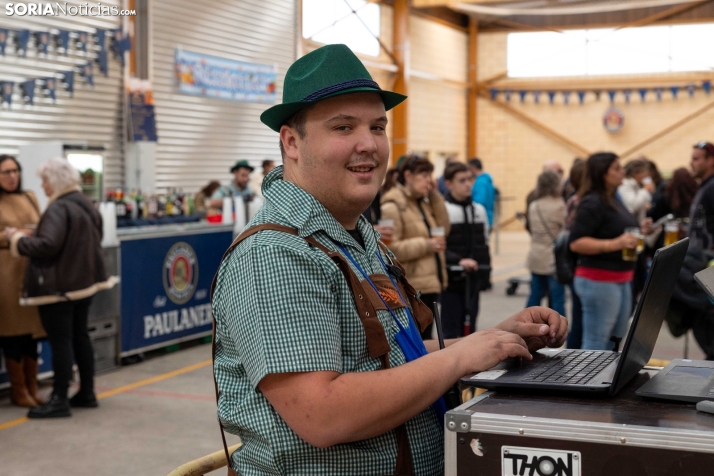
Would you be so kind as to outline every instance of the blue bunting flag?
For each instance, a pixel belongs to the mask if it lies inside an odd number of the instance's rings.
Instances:
[[[644,88],[638,90],[639,94],[641,98],[641,102],[645,103],[646,97],[648,90]]]
[[[35,87],[36,83],[34,79],[22,82],[22,86],[23,96],[28,104],[33,105],[34,101]]]
[[[579,101],[580,105],[584,104],[586,93],[585,91],[578,91],[577,93]]]
[[[556,93],[555,91],[548,91],[547,93],[549,100],[549,104],[553,104]]]
[[[59,30],[57,37],[57,47],[63,49],[65,57],[67,56],[69,48],[69,44],[70,32],[66,30]]]
[[[613,103],[616,95],[617,93],[617,91],[611,91],[613,90],[609,91],[608,90],[608,95],[611,103]]]
[[[74,86],[75,72],[73,71],[68,71],[64,73],[63,81],[67,86],[67,90],[71,97],[73,97],[74,90]]]
[[[100,70],[104,75],[106,78],[108,75],[108,54],[107,50],[101,50],[98,55],[97,58],[97,63],[99,64],[99,68]]]
[[[115,56],[119,58],[121,64],[123,67],[125,63],[124,54],[125,53],[131,50],[131,39],[128,34],[124,33],[122,29],[117,29],[113,31],[114,40],[112,46],[112,50]]]
[[[48,51],[48,48],[50,40],[50,34],[47,32],[37,32],[36,35],[37,46],[40,53],[47,55]]]
[[[523,103],[525,102],[525,99],[528,93],[528,91],[522,90],[518,93],[520,97],[520,102]]]
[[[78,31],[80,32],[77,32],[76,46],[80,49],[85,53],[87,52],[87,44],[89,39],[89,35],[88,33],[83,31]]]
[[[56,102],[56,85],[57,83],[55,78],[46,78],[44,84],[44,89],[47,93],[47,95],[51,98],[53,102]]]
[[[16,42],[17,40],[17,52],[22,51],[22,56],[25,57],[27,52],[29,38],[30,38],[30,30],[21,30],[17,32]]]
[[[491,100],[496,100],[499,92],[498,89],[492,88],[489,90]]]
[[[4,29],[0,29],[0,52],[4,57],[5,55],[5,49],[9,36],[9,31],[10,30],[2,28]]]
[[[677,95],[679,91],[679,87],[677,86],[672,86],[671,88],[670,86],[670,90],[674,99],[677,99]]]
[[[97,29],[95,35],[95,39],[100,51],[105,51],[106,49],[106,30],[102,29]]]
[[[0,87],[2,94],[2,98],[10,107],[12,103],[12,97],[14,86],[14,82],[6,81],[1,83],[0,82]]]
[[[711,90],[711,81],[703,81],[702,86],[702,87],[705,92],[705,93],[710,94]]]
[[[94,86],[93,73],[93,66],[91,62],[87,62],[82,68],[82,74],[85,78],[86,81],[88,85]]]

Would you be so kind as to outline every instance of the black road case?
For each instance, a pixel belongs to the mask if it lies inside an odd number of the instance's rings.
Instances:
[[[538,394],[485,392],[445,414],[445,476],[693,476],[714,475],[714,415],[696,411],[694,404],[664,402],[641,399],[633,393],[657,371],[649,369],[641,371],[615,398],[598,399]]]

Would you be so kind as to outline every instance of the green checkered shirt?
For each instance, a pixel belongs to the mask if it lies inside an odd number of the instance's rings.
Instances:
[[[365,336],[350,289],[338,268],[325,253],[308,245],[302,237],[311,236],[331,250],[338,249],[334,242],[341,243],[368,274],[385,273],[377,257],[377,234],[362,216],[357,226],[365,242],[365,251],[314,197],[294,184],[283,180],[283,167],[278,167],[266,176],[263,188],[265,203],[249,224],[275,223],[297,228],[299,237],[276,231],[263,231],[244,240],[221,265],[212,304],[217,324],[216,351],[214,367],[220,393],[217,412],[227,431],[240,436],[243,446],[232,455],[232,464],[241,476],[264,475],[386,475],[395,472],[397,445],[394,431],[369,439],[320,449],[307,444],[290,428],[257,388],[262,378],[271,373],[322,371],[351,372],[377,371],[381,362],[369,357]],[[435,411],[430,407],[406,423],[416,475],[443,475],[443,429]],[[391,347],[389,358],[393,367],[405,364],[405,358],[394,338],[399,329],[388,312],[380,310],[378,316],[384,327]],[[404,308],[395,313],[405,327],[408,319]]]

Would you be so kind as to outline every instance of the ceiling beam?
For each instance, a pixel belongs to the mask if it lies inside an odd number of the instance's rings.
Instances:
[[[712,0],[704,0],[676,6],[663,11],[635,21],[624,24],[616,29],[622,29],[650,25],[658,21],[666,19],[675,15],[680,14],[710,2]]]
[[[714,100],[690,114],[639,143],[619,155],[623,157],[631,156],[633,153],[638,151],[685,124],[698,117],[699,117],[709,110],[714,107]]]

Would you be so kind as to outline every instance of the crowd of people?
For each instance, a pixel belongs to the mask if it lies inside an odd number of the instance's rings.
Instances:
[[[415,153],[399,158],[395,168],[388,170],[385,181],[373,203],[363,214],[381,235],[383,240],[404,267],[412,285],[421,291],[421,300],[432,310],[437,302],[441,305],[443,337],[448,339],[460,337],[475,332],[479,305],[479,293],[490,286],[490,269],[489,233],[492,222],[497,191],[489,174],[484,172],[481,160],[475,157],[467,164],[448,158],[442,176],[435,180],[433,176],[434,166],[427,158]],[[432,324],[421,332],[423,339],[432,339],[434,330]]]
[[[650,260],[656,249],[686,236],[691,238],[690,252],[707,255],[714,244],[714,144],[701,142],[692,147],[690,168],[676,168],[668,181],[663,178],[655,163],[645,157],[636,158],[623,165],[619,157],[612,153],[596,153],[585,159],[578,158],[573,162],[568,178],[562,181],[563,171],[557,163],[547,162],[538,178],[536,189],[529,196],[527,202],[527,227],[531,235],[531,247],[527,262],[532,278],[527,306],[539,305],[546,296],[550,307],[565,316],[565,288],[569,287],[571,296],[571,329],[567,342],[567,347],[595,350],[611,350],[624,335],[637,299],[643,288]],[[566,232],[574,266],[572,281],[558,276],[554,248],[560,234]],[[671,239],[665,240],[666,232],[670,232]]]
[[[80,190],[80,174],[65,159],[57,158],[43,163],[37,171],[42,180],[42,187],[49,200],[46,210],[41,214],[35,194],[22,188],[22,167],[12,156],[2,155],[0,161],[0,260],[3,264],[0,268],[0,340],[11,385],[11,399],[14,404],[30,408],[28,418],[66,417],[71,415],[71,407],[93,408],[98,406],[94,388],[94,353],[88,330],[89,307],[93,296],[100,291],[114,286],[116,278],[107,276],[101,248],[102,219],[92,203]],[[37,390],[38,351],[37,340],[46,337],[52,347],[53,390],[49,400],[43,400]],[[80,389],[72,398],[68,398],[73,362],[77,364],[80,377]]]

